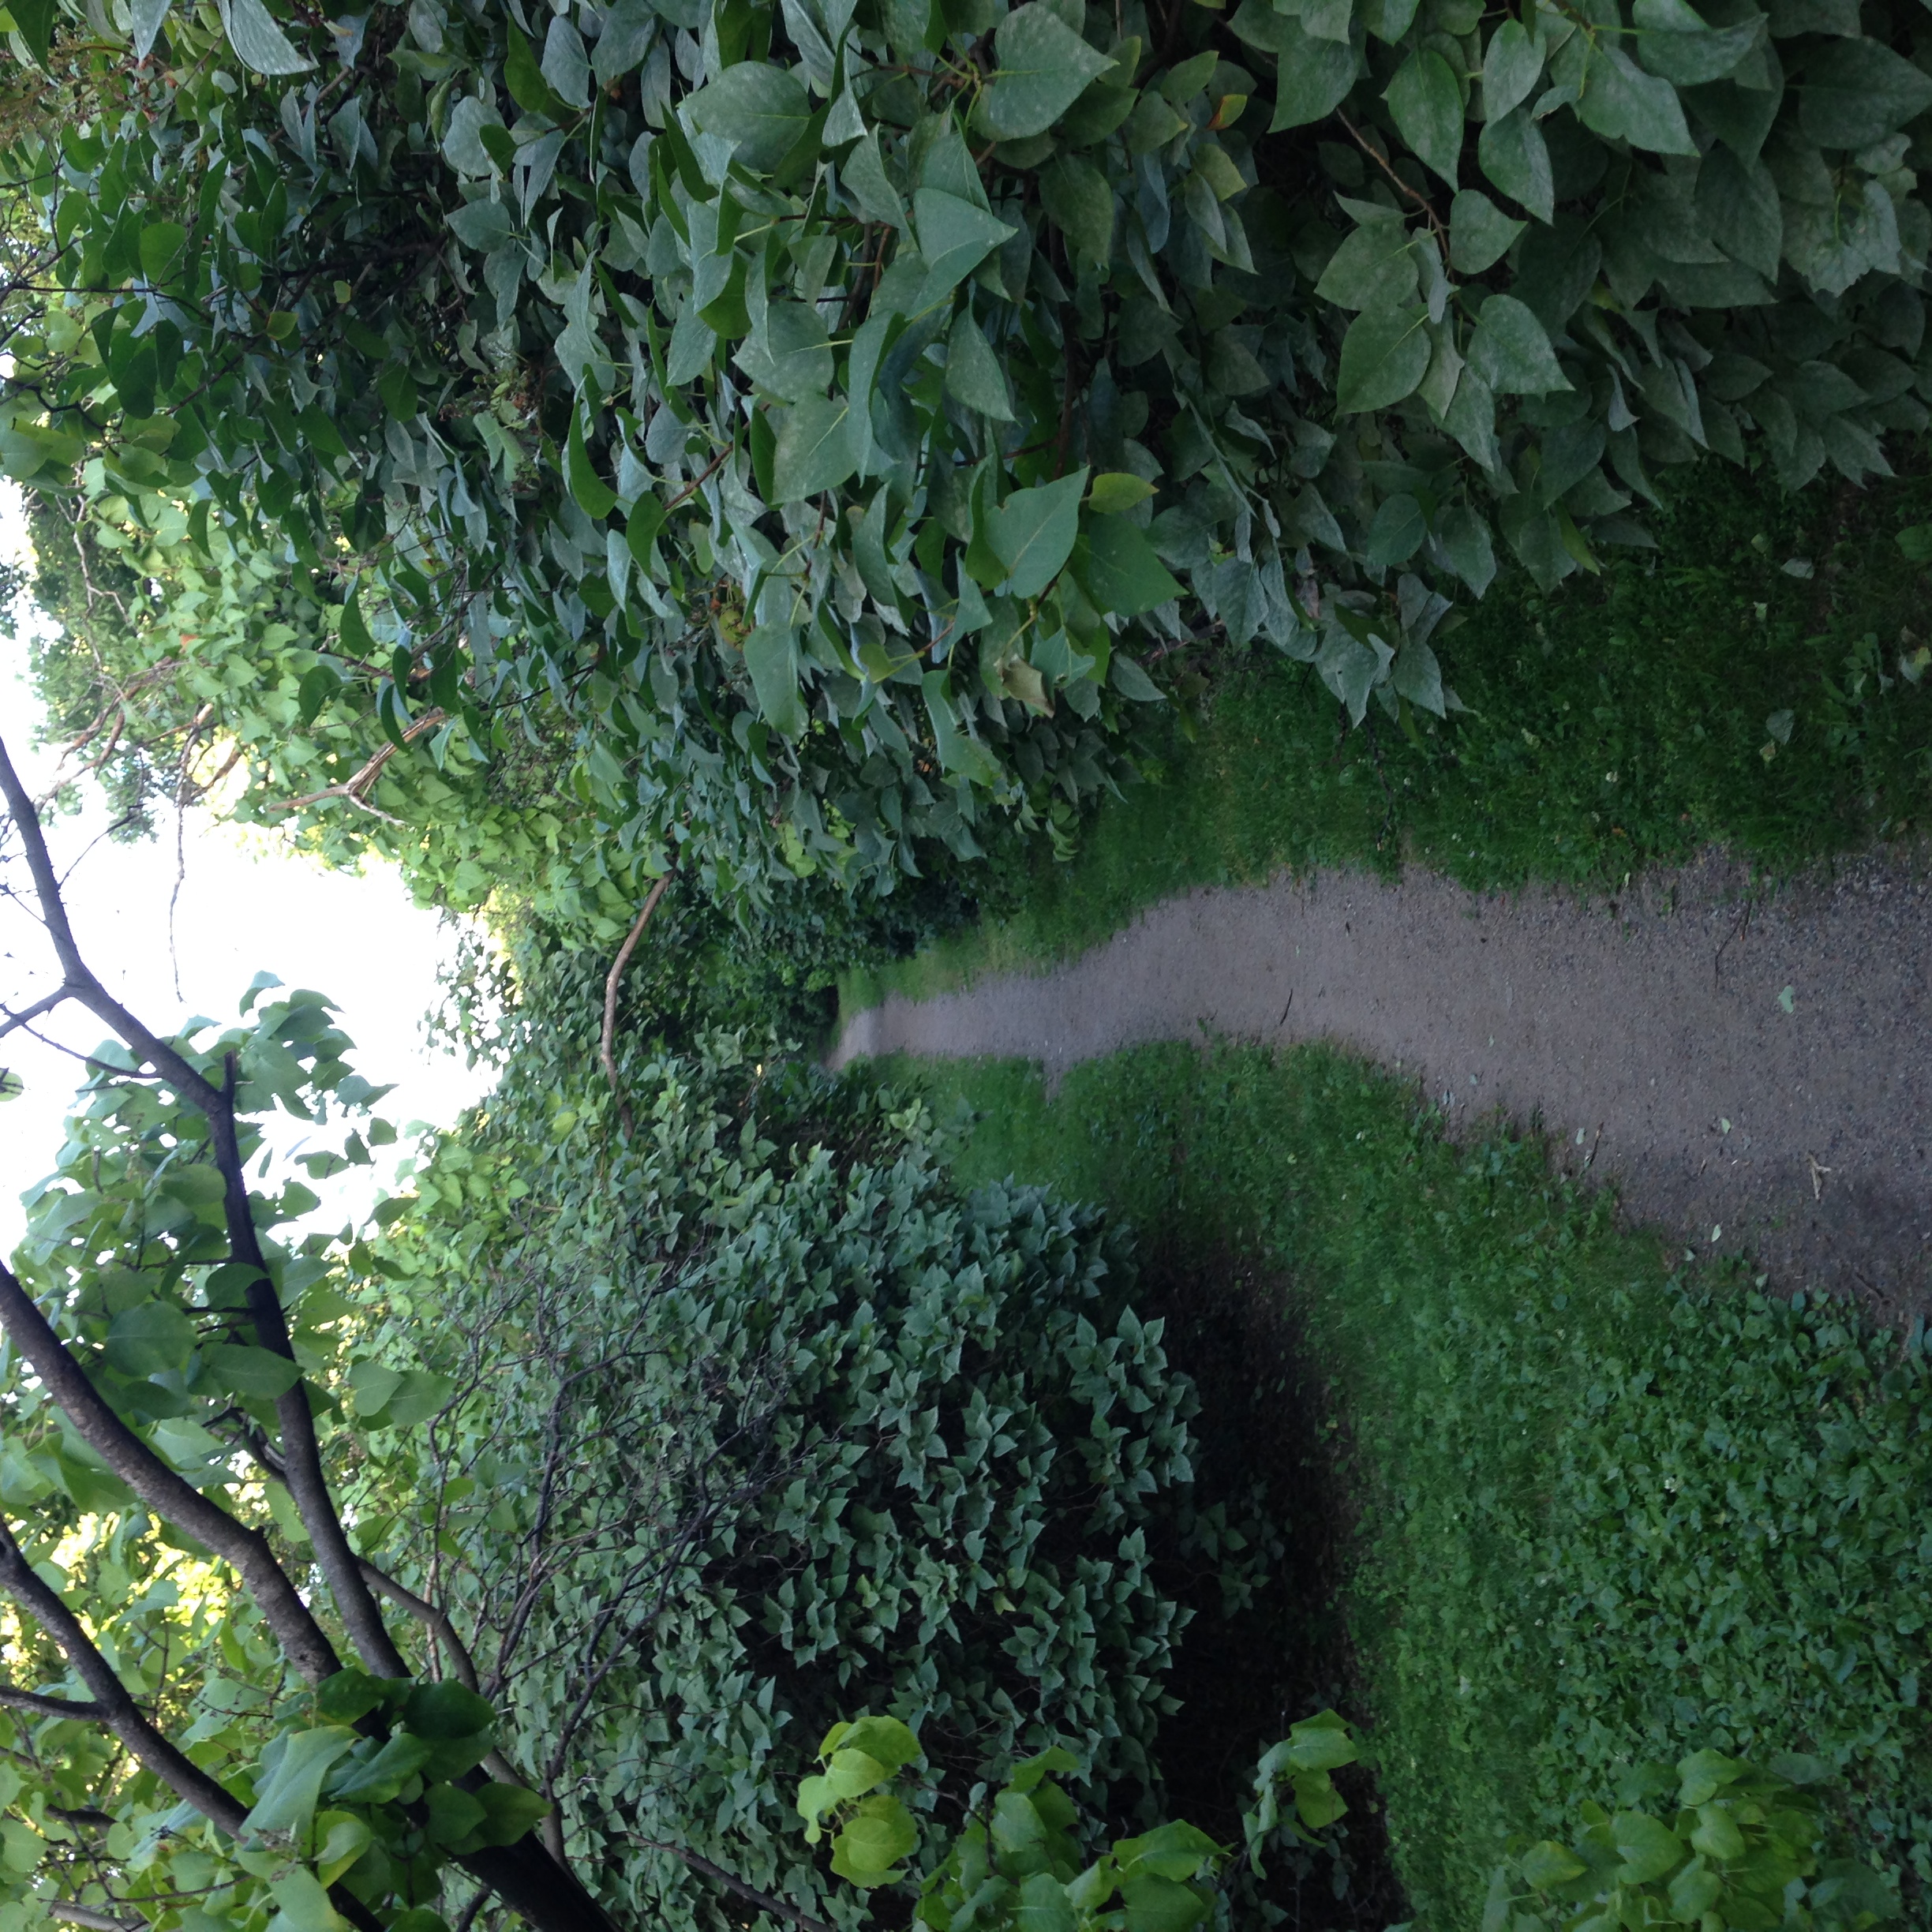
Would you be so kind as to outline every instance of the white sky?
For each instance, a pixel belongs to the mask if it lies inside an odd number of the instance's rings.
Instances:
[[[396,1086],[376,1110],[403,1132],[396,1146],[376,1151],[380,1166],[313,1185],[324,1205],[309,1225],[332,1229],[363,1213],[413,1145],[410,1123],[446,1126],[489,1085],[489,1076],[425,1041],[421,1020],[436,998],[437,967],[455,950],[455,930],[413,904],[394,869],[373,862],[362,877],[334,871],[253,833],[191,811],[186,821],[185,871],[174,919],[181,997],[168,943],[168,907],[177,877],[172,822],[153,843],[90,844],[108,818],[92,787],[83,813],[55,821],[47,835],[57,867],[73,867],[66,889],[70,917],[85,957],[110,990],[152,1028],[164,1035],[196,1013],[227,1024],[257,970],[321,992],[337,1003],[339,1023],[358,1045],[352,1062],[373,1083]],[[0,1061],[26,1080],[27,1092],[0,1107],[0,1253],[10,1251],[24,1226],[18,1195],[51,1170],[63,1138],[62,1117],[84,1069],[17,1030],[0,1043]],[[40,791],[56,760],[32,744],[41,713],[25,680],[28,641],[0,631],[0,735],[31,791]],[[0,900],[0,1002],[15,1007],[51,988],[52,954],[37,926]],[[80,1009],[67,1007],[43,1023],[49,1036],[84,1050],[99,1042],[106,1029]],[[0,485],[0,554],[17,558],[27,546],[17,485]],[[292,1148],[305,1129],[285,1116],[275,1144]]]

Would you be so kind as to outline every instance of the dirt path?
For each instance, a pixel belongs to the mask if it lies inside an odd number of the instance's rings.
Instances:
[[[1549,889],[1481,897],[1425,874],[1392,884],[1335,872],[1252,889],[1201,890],[1155,908],[1106,944],[1046,975],[1002,978],[920,1002],[894,998],[847,1024],[832,1061],[890,1053],[1030,1057],[1056,1078],[1073,1063],[1144,1042],[1223,1035],[1255,1041],[1329,1039],[1408,1072],[1459,1121],[1500,1107],[1518,1121],[1541,1121],[1571,1168],[1614,1179],[1631,1219],[1659,1224],[1701,1250],[1750,1249],[1786,1288],[1807,1283],[1852,1290],[1889,1319],[1932,1312],[1932,880],[1899,865],[1862,862],[1825,881],[1753,900],[1739,875],[1714,859],[1688,871],[1657,875],[1614,900],[1588,902]]]

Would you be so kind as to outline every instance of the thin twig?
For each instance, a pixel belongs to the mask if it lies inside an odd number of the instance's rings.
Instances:
[[[800,1932],[832,1932],[833,1928],[784,1900],[755,1887],[723,1867],[681,1846],[663,1841],[634,1837],[632,1842],[642,1848],[664,1852],[676,1856],[691,1869],[717,1881],[739,1896],[802,1929]]]
[[[1399,191],[1417,206],[1426,216],[1432,230],[1440,237],[1447,232],[1428,198],[1402,178],[1380,148],[1368,140],[1346,115],[1337,110],[1337,118],[1365,153],[1374,161]]]

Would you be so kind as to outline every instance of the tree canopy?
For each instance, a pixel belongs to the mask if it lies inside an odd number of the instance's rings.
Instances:
[[[605,936],[671,864],[730,904],[757,905],[804,875],[882,892],[934,860],[975,861],[994,825],[1054,823],[1116,774],[1167,650],[1208,633],[1309,660],[1357,721],[1372,701],[1425,726],[1455,708],[1436,650],[1451,595],[1482,593],[1506,550],[1547,586],[1634,543],[1663,470],[1705,455],[1771,466],[1786,484],[1885,474],[1885,435],[1920,429],[1926,211],[1914,144],[1932,92],[1920,13],[1886,4],[1597,0],[1486,13],[1472,0],[1081,8],[1077,0],[687,0],[380,6],[328,29],[250,0],[68,14],[57,0],[22,0],[11,44],[73,103],[62,125],[10,117],[5,463],[133,567],[110,636],[117,706],[174,683],[182,720],[212,705],[249,761],[257,801],[335,841],[392,837],[372,811],[425,823],[520,736],[556,757],[559,830],[498,823],[450,854],[436,889],[474,901],[494,873],[571,848],[576,916]]]

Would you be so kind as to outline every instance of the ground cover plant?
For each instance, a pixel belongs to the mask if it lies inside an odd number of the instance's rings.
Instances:
[[[1707,1747],[1740,1754],[1811,1752],[1844,1778],[1829,1815],[1840,1844],[1903,1877],[1911,1912],[1932,1875],[1932,1743],[1920,1689],[1931,1546],[1919,1508],[1932,1456],[1932,1383],[1919,1336],[1876,1332],[1843,1306],[1766,1299],[1750,1283],[1679,1265],[1650,1238],[1614,1230],[1610,1203],[1553,1179],[1538,1144],[1500,1133],[1456,1146],[1399,1082],[1324,1050],[1148,1048],[1074,1069],[1050,1101],[1035,1069],[1013,1061],[904,1068],[941,1116],[962,1107],[961,1174],[1035,1178],[1129,1215],[1151,1252],[1247,1252],[1269,1270],[1300,1332],[1357,1530],[1347,1609],[1394,1853],[1422,1924],[1474,1927],[1493,1866],[1513,1832],[1550,1837],[1581,1802],[1608,1802],[1635,1766]]]
[[[843,1004],[852,1011],[889,988],[915,995],[992,971],[1035,967],[1077,954],[1159,900],[1198,886],[1263,882],[1279,870],[1352,864],[1385,873],[1417,863],[1485,890],[1546,881],[1611,890],[1643,867],[1683,862],[1715,844],[1773,879],[1874,844],[1915,843],[1932,792],[1932,691],[1924,683],[1923,525],[1932,513],[1932,487],[1918,476],[1832,498],[1786,496],[1768,477],[1714,479],[1653,518],[1660,550],[1621,555],[1597,578],[1548,598],[1522,571],[1505,571],[1452,640],[1468,711],[1443,727],[1347,732],[1339,708],[1312,672],[1272,655],[1201,658],[1135,781],[1095,808],[1065,856],[1019,854],[983,889],[979,924],[936,936],[914,957],[870,961],[844,976]]]

